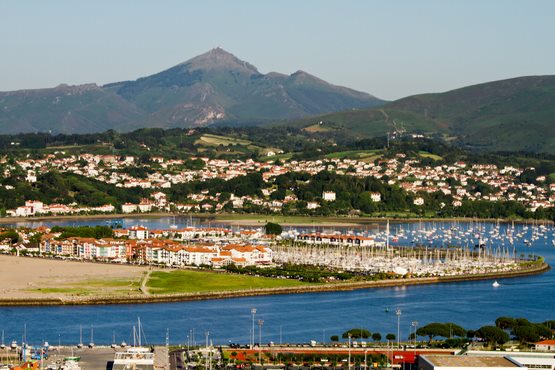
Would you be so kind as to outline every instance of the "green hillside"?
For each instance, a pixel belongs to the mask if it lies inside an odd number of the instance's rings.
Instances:
[[[348,135],[367,137],[382,136],[389,132],[397,131],[410,133],[439,134],[460,140],[464,145],[498,151],[523,151],[555,153],[555,76],[532,76],[492,82],[467,87],[443,93],[417,95],[401,99],[387,104],[380,108],[361,110],[353,110],[290,122],[285,124],[312,130],[315,124],[322,129],[327,128]]]

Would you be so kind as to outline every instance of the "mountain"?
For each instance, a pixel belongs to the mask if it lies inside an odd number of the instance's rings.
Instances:
[[[0,92],[0,133],[43,132],[51,131],[56,132],[71,133],[98,132],[107,130],[127,122],[141,119],[144,113],[132,103],[113,93],[94,84],[74,86],[61,85],[54,88],[30,90],[23,90],[11,92]]]
[[[302,71],[287,75],[276,73],[261,74],[255,67],[219,47],[159,73],[132,81],[116,82],[100,87],[93,84],[78,86],[61,85],[53,89],[26,90],[10,92],[0,92],[0,133],[47,131],[70,133],[96,132],[108,129],[128,131],[143,127],[178,127],[201,126],[221,121],[238,122],[258,122],[291,119],[349,109],[379,106],[384,102],[368,94],[333,85]]]
[[[397,131],[417,132],[429,134],[442,134],[446,139],[462,141],[465,145],[499,151],[514,150],[555,153],[555,76],[529,76],[485,83],[462,88],[442,93],[415,95],[388,103],[378,108],[342,112],[289,122],[290,125],[317,130],[337,130],[346,135],[353,135],[366,137],[383,136],[388,132]]]

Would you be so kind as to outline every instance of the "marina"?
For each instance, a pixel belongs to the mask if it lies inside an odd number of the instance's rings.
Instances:
[[[145,324],[145,335],[149,343],[165,343],[167,333],[171,344],[199,343],[207,330],[214,343],[247,343],[250,335],[251,307],[257,307],[257,318],[264,319],[263,341],[299,343],[315,339],[320,340],[341,332],[348,327],[366,327],[383,333],[394,332],[396,323],[395,308],[402,309],[401,324],[406,337],[411,321],[423,323],[436,321],[455,322],[469,328],[475,328],[500,316],[524,317],[539,321],[551,319],[555,293],[555,273],[551,270],[543,274],[498,280],[499,287],[493,287],[494,280],[473,281],[417,286],[390,287],[349,291],[233,298],[221,300],[132,305],[50,307],[0,307],[0,329],[4,331],[6,343],[16,340],[21,341],[24,325],[29,343],[41,343],[45,340],[66,345],[79,344],[79,328],[94,328],[94,343],[108,345],[114,341],[132,343],[133,317],[140,316]],[[549,226],[503,223],[453,223],[452,222],[391,223],[392,245],[409,245],[421,237],[429,245],[446,245],[440,235],[450,234],[455,241],[460,236],[459,245],[473,247],[481,238],[484,248],[512,247],[517,255],[540,255],[550,264],[555,263],[555,249],[553,245],[553,228]],[[173,218],[139,219],[122,219],[122,227],[129,227],[140,222],[152,228],[160,228],[173,223]],[[364,234],[378,228],[385,233],[385,224],[352,228],[346,231]],[[82,221],[81,224],[105,224],[104,220]],[[177,218],[175,222],[183,224],[188,220]],[[171,318],[171,328],[166,318]]]

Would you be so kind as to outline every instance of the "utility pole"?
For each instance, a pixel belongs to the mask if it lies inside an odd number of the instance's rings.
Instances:
[[[351,339],[352,335],[350,332],[348,335],[348,370],[350,370],[351,366]]]
[[[262,349],[262,342],[261,338],[262,328],[264,321],[265,320],[260,319],[259,321],[258,319],[259,331],[259,361],[261,364],[262,366],[262,352],[261,347]]]
[[[254,333],[255,327],[255,315],[257,311],[256,307],[251,309],[252,321],[251,339],[251,348],[255,347],[254,346],[254,339],[255,331]]]
[[[398,327],[397,334],[398,348],[400,348],[400,319],[402,312],[400,308],[397,308],[395,312],[395,313],[397,317],[397,325]]]

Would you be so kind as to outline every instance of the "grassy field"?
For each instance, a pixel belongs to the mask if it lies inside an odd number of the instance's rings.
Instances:
[[[204,134],[194,143],[198,145],[209,146],[217,146],[242,145],[247,146],[251,144],[251,141],[231,137],[208,134]]]
[[[109,295],[119,295],[126,294],[129,292],[139,292],[140,283],[140,279],[121,279],[117,280],[96,280],[77,282],[65,284],[61,284],[55,287],[44,287],[32,289],[29,291],[46,294],[53,293],[65,295],[70,295],[87,296],[96,294]]]
[[[443,157],[424,151],[419,151],[418,155],[425,158],[430,158],[433,160],[443,160]]]
[[[346,159],[344,158],[352,159],[356,159],[361,160],[365,162],[372,162],[376,159],[380,158],[382,152],[379,150],[355,150],[351,151],[347,151],[337,152],[331,153],[326,155],[325,158],[332,159]]]
[[[158,271],[152,272],[146,285],[150,294],[191,293],[214,292],[269,288],[293,287],[307,284],[296,280],[278,279],[239,275],[202,271],[177,270],[168,272]]]
[[[317,124],[313,124],[315,125],[308,126],[302,129],[305,131],[313,133],[322,132],[327,132],[337,130],[337,128],[335,127]]]

